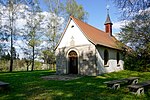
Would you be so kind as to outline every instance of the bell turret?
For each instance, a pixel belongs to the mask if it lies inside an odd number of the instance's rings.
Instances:
[[[107,16],[104,26],[105,24],[105,32],[109,34],[110,34],[111,37],[112,35],[112,25],[113,25],[110,19],[109,12],[108,10],[110,9],[107,9]]]

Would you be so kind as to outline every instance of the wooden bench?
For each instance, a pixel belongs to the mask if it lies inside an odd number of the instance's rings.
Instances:
[[[150,88],[150,80],[148,80],[148,81],[136,84],[132,85],[129,85],[128,87],[130,92],[137,95],[144,94],[144,92]]]
[[[139,77],[131,77],[123,79],[125,80],[127,84],[137,84],[139,79]]]
[[[132,84],[137,84],[138,82],[139,77],[131,77],[123,79],[109,81],[103,83],[107,84],[107,87],[111,89],[119,89],[121,84],[129,84],[127,85]]]
[[[9,83],[4,82],[0,81],[0,89],[4,89],[8,88],[9,84]]]

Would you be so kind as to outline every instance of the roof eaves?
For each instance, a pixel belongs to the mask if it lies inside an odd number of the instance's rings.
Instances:
[[[114,49],[121,50],[120,48],[114,47],[109,45],[97,43],[96,45],[104,46],[105,47]]]

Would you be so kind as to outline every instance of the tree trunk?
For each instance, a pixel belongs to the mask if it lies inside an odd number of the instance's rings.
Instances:
[[[35,56],[34,51],[35,47],[33,45],[32,51],[33,55],[32,53],[32,67],[31,71],[33,71],[34,67],[34,54]]]
[[[29,67],[27,64],[27,70],[28,72],[28,67]]]
[[[12,72],[13,66],[13,49],[12,51],[13,45],[12,32],[12,28],[11,31],[11,53],[10,66],[10,72]]]
[[[27,62],[26,66],[27,64],[27,71],[29,71],[29,63]]]
[[[12,72],[13,68],[13,12],[11,11],[9,15],[10,22],[10,26],[11,38],[11,52],[10,65],[10,72]],[[12,8],[13,10],[13,5]]]

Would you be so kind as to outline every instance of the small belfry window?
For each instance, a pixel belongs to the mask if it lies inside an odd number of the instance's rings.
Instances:
[[[119,65],[120,55],[118,51],[116,56],[117,60],[117,65]]]
[[[104,65],[107,65],[109,57],[108,50],[105,50],[104,53]]]

